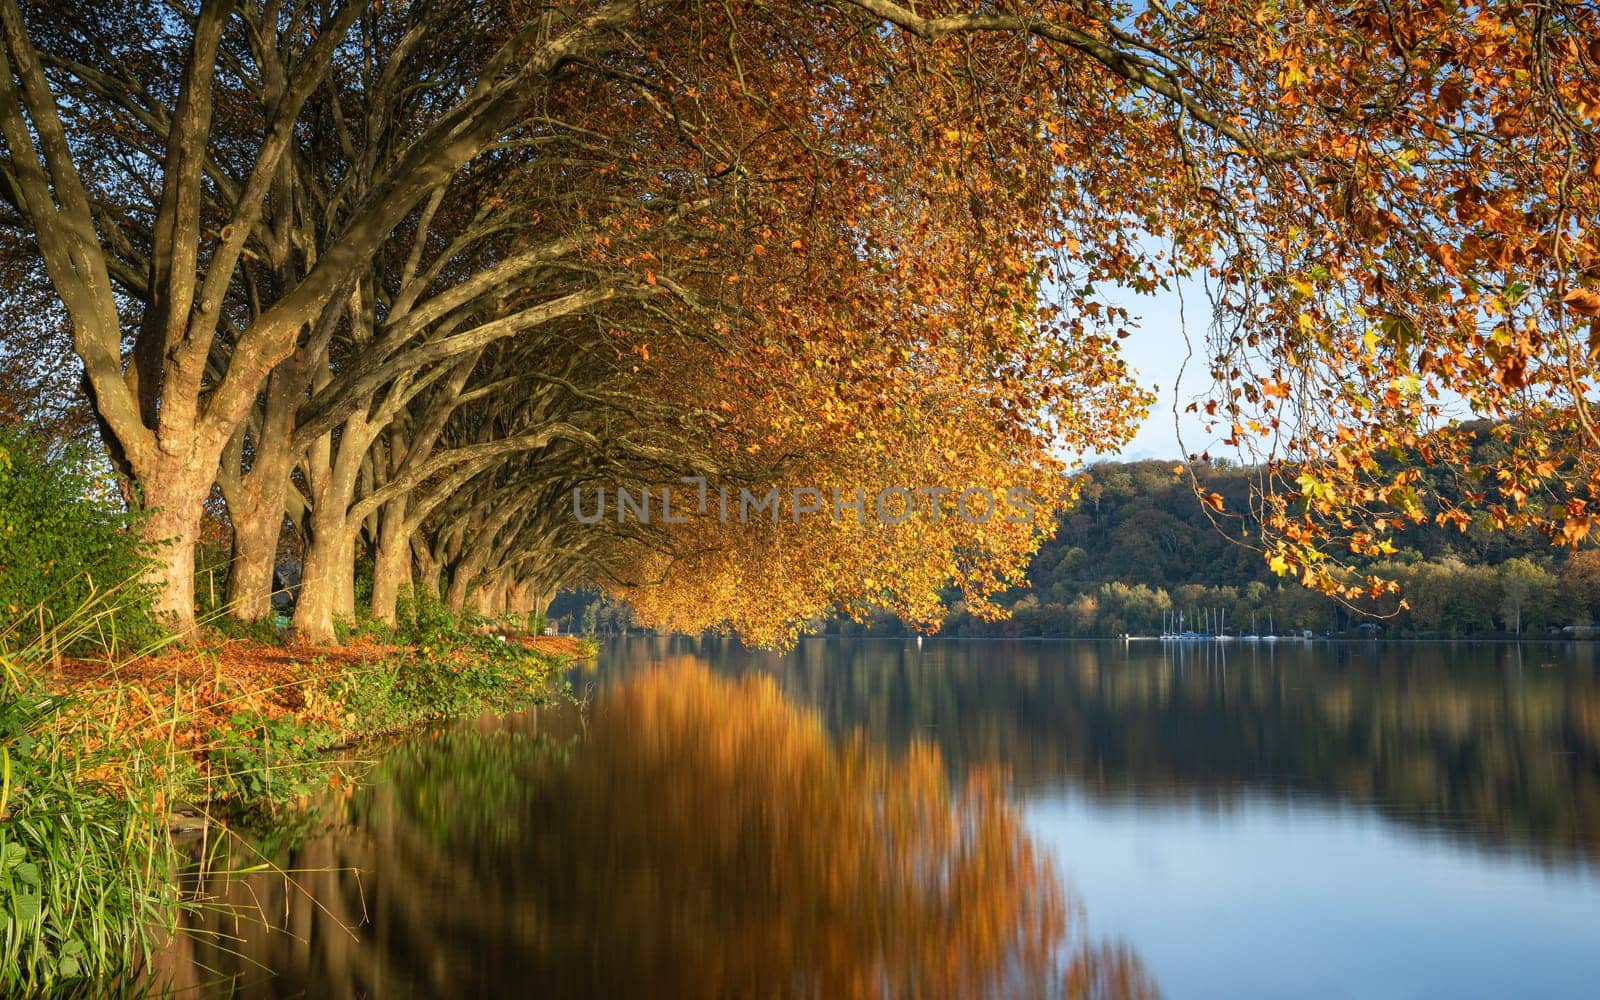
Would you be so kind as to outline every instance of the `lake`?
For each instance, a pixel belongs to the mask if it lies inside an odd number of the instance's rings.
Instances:
[[[166,956],[176,984],[210,996],[1141,995],[1180,997],[1589,997],[1600,979],[1600,658],[1589,644],[1211,643],[810,639],[783,655],[744,650],[735,640],[646,637],[609,642],[595,666],[571,674],[578,705],[440,727],[389,750],[367,787],[343,792],[318,826],[263,840],[258,849],[293,875],[214,878],[208,887],[243,913],[264,911],[273,927],[212,912]]]

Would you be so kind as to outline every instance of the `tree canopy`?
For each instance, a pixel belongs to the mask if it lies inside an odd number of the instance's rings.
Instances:
[[[1114,292],[1153,292],[1197,274],[1213,300],[1207,355],[1216,387],[1200,402],[1225,446],[1259,462],[1250,520],[1271,569],[1350,599],[1393,589],[1368,567],[1401,523],[1467,524],[1482,509],[1500,526],[1582,543],[1600,483],[1589,376],[1600,341],[1600,245],[1592,230],[1600,187],[1600,15],[1581,5],[1397,8],[1387,3],[1024,3],[1004,11],[871,0],[718,4],[591,0],[554,6],[231,0],[165,6],[0,0],[0,222],[12,325],[5,357],[39,357],[70,336],[95,418],[151,542],[162,542],[157,606],[182,628],[193,622],[193,552],[206,511],[225,508],[235,544],[228,599],[241,618],[268,613],[275,554],[286,531],[305,546],[295,625],[315,640],[356,611],[354,565],[372,560],[371,614],[388,620],[406,584],[491,610],[534,608],[563,583],[596,580],[666,625],[732,625],[759,641],[779,641],[830,605],[933,623],[948,584],[987,614],[1074,495],[1062,456],[1119,446],[1149,406],[1116,349],[1135,319]],[[699,503],[683,522],[574,518],[573,491],[689,489],[685,476],[721,490],[909,491],[916,517],[728,520]],[[957,517],[964,492],[1035,496],[1032,519]],[[1495,419],[1500,449],[1476,449],[1462,418]],[[1419,466],[1448,469],[1454,489],[1430,492]]]

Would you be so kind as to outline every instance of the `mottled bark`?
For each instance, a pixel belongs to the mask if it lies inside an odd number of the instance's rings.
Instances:
[[[410,531],[406,523],[406,500],[404,496],[385,505],[382,513],[374,562],[373,586],[370,611],[374,619],[390,625],[395,624],[399,592],[412,584]]]
[[[260,620],[270,615],[277,550],[282,521],[281,506],[275,519],[264,510],[230,509],[234,530],[233,558],[229,567],[227,587],[227,614],[238,620],[248,622]]]
[[[186,470],[173,468],[161,482],[155,496],[146,495],[147,515],[142,525],[142,534],[154,556],[148,579],[154,590],[153,611],[179,635],[188,635],[196,626],[194,600],[195,547],[199,537],[202,505],[212,485],[210,469]]]
[[[424,542],[414,541],[412,547],[417,568],[415,584],[415,591],[436,599],[440,598],[440,590],[443,567],[442,561],[435,556],[430,546]]]
[[[293,360],[280,364],[269,378],[261,429],[254,439],[255,452],[251,468],[232,486],[225,483],[224,489],[235,534],[234,560],[230,570],[228,590],[229,614],[242,621],[255,621],[270,615],[278,544],[286,509],[293,459],[291,433],[297,399],[303,386],[303,373]]]
[[[354,567],[356,527],[350,515],[364,458],[372,437],[370,427],[359,414],[346,421],[335,454],[331,439],[324,439],[312,464],[312,506],[304,572],[294,622],[297,633],[308,642],[329,643],[335,641],[334,618],[354,618]]]

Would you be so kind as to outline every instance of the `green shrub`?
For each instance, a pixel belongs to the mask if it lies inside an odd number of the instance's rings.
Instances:
[[[453,640],[464,633],[464,623],[447,608],[439,597],[408,587],[401,589],[397,602],[396,626],[394,632],[397,642],[413,645],[428,645]]]
[[[148,593],[140,582],[148,565],[133,517],[95,481],[87,455],[75,446],[53,449],[15,432],[0,429],[0,567],[0,648],[16,649],[36,642],[43,635],[69,635],[65,651],[138,645],[155,632]],[[78,626],[64,633],[58,627],[71,620]]]
[[[394,641],[394,630],[381,621],[365,614],[363,608],[354,619],[336,615],[333,622],[336,641],[341,645],[359,637],[380,642]]]
[[[334,742],[334,733],[325,727],[309,725],[288,717],[270,719],[255,711],[236,712],[225,726],[214,727],[208,735],[211,791],[218,799],[229,799],[260,811],[272,812],[281,803],[303,796],[326,784],[331,768],[322,749]]]
[[[340,674],[329,682],[327,698],[344,709],[357,737],[405,729],[432,719],[474,715],[485,710],[503,713],[521,710],[561,690],[556,676],[564,660],[489,636],[452,634],[392,655],[379,662]]]

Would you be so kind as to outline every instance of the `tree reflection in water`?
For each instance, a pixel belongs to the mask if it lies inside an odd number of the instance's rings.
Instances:
[[[952,772],[1002,760],[1020,789],[1076,788],[1096,799],[1214,803],[1221,808],[1263,793],[1370,806],[1399,822],[1484,849],[1506,850],[1559,863],[1600,863],[1600,644],[1298,643],[1263,644],[964,641],[824,640],[803,642],[788,655],[747,651],[732,640],[661,638],[615,641],[603,654],[611,677],[642,670],[664,656],[692,649],[722,674],[764,671],[778,678],[789,698],[814,706],[836,733],[863,726],[876,743],[892,748],[934,738]]]
[[[261,906],[278,931],[213,914],[167,954],[165,969],[177,987],[212,981],[210,991],[250,996],[559,995],[658,996],[1141,996],[1155,993],[1136,959],[1123,947],[1091,943],[1048,860],[1028,837],[993,771],[979,768],[955,788],[936,748],[920,741],[893,757],[860,734],[835,742],[815,714],[788,702],[769,677],[722,678],[685,656],[612,686],[570,736],[529,716],[489,726],[445,730],[396,749],[348,807],[348,825],[308,841],[279,860],[302,870],[296,889],[280,878],[252,877],[207,887],[231,905]]]

